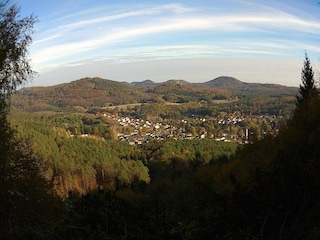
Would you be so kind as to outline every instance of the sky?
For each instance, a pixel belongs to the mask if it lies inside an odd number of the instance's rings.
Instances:
[[[245,82],[274,83],[290,86],[299,86],[302,67],[306,51],[310,58],[317,76],[320,59],[320,0],[191,0],[181,1],[153,0],[54,0],[50,1],[30,0],[15,0],[21,8],[21,16],[36,15],[39,21],[35,25],[35,32],[30,50],[30,57],[33,69],[39,74],[27,86],[46,86],[69,82],[86,77],[100,77],[117,81],[135,82],[149,79],[155,82],[162,82],[172,79],[181,79],[191,82],[205,82],[220,76],[231,76]]]

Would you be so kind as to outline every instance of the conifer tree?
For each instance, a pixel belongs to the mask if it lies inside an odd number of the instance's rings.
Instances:
[[[310,60],[307,55],[307,53],[305,53],[305,59],[303,68],[301,73],[301,77],[302,85],[300,85],[299,91],[299,95],[297,95],[296,100],[296,107],[299,108],[306,101],[316,94],[317,92],[314,79],[314,73],[311,64]]]
[[[296,105],[295,109],[293,113],[293,117],[288,121],[288,125],[292,132],[297,135],[295,138],[300,140],[305,139],[305,145],[306,149],[309,142],[307,139],[310,134],[313,135],[318,128],[318,121],[315,121],[319,114],[319,102],[320,100],[319,95],[319,91],[316,86],[314,78],[314,73],[311,64],[310,60],[306,53],[303,68],[301,74],[301,82],[298,95],[296,97]],[[297,133],[300,132],[300,134]]]

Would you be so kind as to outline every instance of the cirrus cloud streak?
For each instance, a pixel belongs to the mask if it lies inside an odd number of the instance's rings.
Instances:
[[[31,51],[31,57],[33,61],[35,70],[41,74],[58,67],[75,65],[101,61],[111,64],[170,59],[222,58],[281,59],[302,59],[304,50],[311,51],[314,55],[320,53],[320,19],[318,15],[310,14],[302,14],[303,10],[292,7],[286,8],[274,1],[274,5],[265,3],[258,5],[255,1],[243,0],[230,9],[230,4],[226,7],[225,3],[235,3],[231,0],[221,1],[213,1],[210,5],[196,4],[169,3],[160,5],[140,2],[128,4],[124,7],[120,5],[101,5],[75,12],[69,12],[47,23],[41,23]]]

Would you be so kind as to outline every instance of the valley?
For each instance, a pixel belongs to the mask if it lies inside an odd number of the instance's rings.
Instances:
[[[64,129],[70,136],[86,136],[95,138],[125,141],[133,145],[142,144],[151,140],[207,138],[222,141],[234,142],[241,144],[249,142],[253,139],[260,139],[267,135],[276,135],[281,124],[285,122],[291,115],[297,89],[278,85],[258,84],[245,83],[230,77],[220,77],[205,83],[190,83],[180,80],[172,80],[162,83],[155,83],[150,80],[141,82],[130,83],[119,82],[98,78],[88,78],[50,87],[36,87],[19,90],[12,98],[12,105],[17,109],[16,114],[23,112],[25,116],[36,116],[47,119],[46,112],[58,119],[59,127]],[[14,119],[20,119],[16,115]]]
[[[312,59],[316,56],[319,25],[317,10],[312,4],[299,1],[288,8],[285,4],[226,1],[181,3],[85,1],[76,4],[72,1],[21,1],[0,1],[0,239],[97,240],[204,240],[275,240],[320,240],[320,98],[319,77],[305,49],[310,47]],[[297,74],[302,50],[305,54],[301,75]],[[24,88],[31,78],[44,83]],[[269,82],[294,84],[299,87],[290,87]],[[32,10],[38,11],[41,15],[27,15]],[[93,74],[110,78],[88,77]],[[21,12],[20,4],[26,8]]]

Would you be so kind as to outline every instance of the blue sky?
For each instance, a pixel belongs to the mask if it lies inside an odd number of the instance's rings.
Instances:
[[[119,81],[141,81],[148,79],[158,82],[173,79],[182,79],[192,82],[205,82],[221,75],[232,76],[246,82],[265,82],[296,86],[300,85],[300,74],[304,58],[304,52],[307,51],[316,71],[320,56],[320,5],[317,0],[285,0],[281,1],[265,0],[228,0],[152,1],[62,0],[43,1],[35,0],[17,0],[23,15],[35,14],[40,21],[35,26],[36,31],[30,51],[33,67],[39,74],[30,85],[51,85],[74,80],[84,77],[101,77]]]

